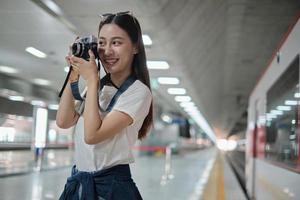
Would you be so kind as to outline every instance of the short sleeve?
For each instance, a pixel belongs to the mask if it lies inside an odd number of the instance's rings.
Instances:
[[[134,84],[126,90],[119,98],[113,108],[113,110],[117,110],[123,112],[127,114],[133,119],[134,123],[140,119],[145,120],[143,119],[147,116],[152,100],[152,96],[151,92],[148,87],[141,82],[137,81]]]

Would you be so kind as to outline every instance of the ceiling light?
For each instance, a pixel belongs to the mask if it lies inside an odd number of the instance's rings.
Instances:
[[[193,107],[196,105],[192,102],[182,102],[181,101],[180,106],[184,108],[187,107]]]
[[[296,98],[300,98],[300,93],[295,93],[294,96]]]
[[[24,97],[22,96],[10,96],[7,98],[13,101],[24,101]]]
[[[16,73],[19,71],[17,69],[7,66],[2,66],[1,64],[0,69],[0,71],[4,73],[8,73],[11,74]]]
[[[167,92],[170,94],[178,95],[182,95],[186,93],[186,90],[183,88],[168,88]]]
[[[44,107],[46,106],[46,103],[44,101],[38,100],[32,100],[30,103],[35,106],[39,106]]]
[[[142,39],[145,46],[149,46],[152,45],[152,41],[150,37],[147,35],[142,35]]]
[[[169,69],[169,64],[165,61],[147,61],[147,65],[148,69]]]
[[[50,81],[45,79],[41,79],[37,78],[38,79],[33,79],[33,82],[36,84],[45,86],[50,85],[51,82]]]
[[[188,107],[184,107],[184,109],[186,112],[195,111],[199,112],[197,107],[195,106],[192,106]]]
[[[6,96],[19,96],[19,93],[16,91],[8,89],[0,89],[0,94]]]
[[[266,114],[267,118],[276,118],[278,116],[274,113],[268,113]]]
[[[283,113],[283,111],[275,110],[271,110],[271,112],[269,113],[276,115],[282,115]]]
[[[297,101],[291,100],[286,100],[285,103],[285,105],[297,105]]]
[[[290,111],[291,110],[291,106],[277,106],[277,110],[284,111]]]
[[[52,110],[58,110],[59,106],[58,104],[51,104],[47,106],[49,107],[48,108]]]
[[[48,56],[46,54],[33,47],[27,47],[25,50],[29,53],[37,57],[41,58],[45,58]]]
[[[175,96],[175,101],[182,102],[187,102],[191,101],[191,97],[189,96]]]
[[[172,77],[160,77],[157,79],[160,84],[179,84],[179,82],[180,82],[178,78]]]
[[[193,119],[206,134],[210,137],[213,142],[216,142],[216,135],[206,120],[200,112],[197,113],[199,114],[193,115]]]
[[[42,0],[47,7],[51,10],[58,15],[62,15],[62,11],[58,5],[51,0]]]

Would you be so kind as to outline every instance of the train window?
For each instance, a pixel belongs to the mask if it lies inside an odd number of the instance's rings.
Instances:
[[[266,159],[282,163],[287,166],[294,168],[297,166],[298,152],[298,110],[300,94],[299,85],[299,55],[293,62],[292,62],[288,68],[279,78],[267,93],[266,134],[266,142],[265,153]]]

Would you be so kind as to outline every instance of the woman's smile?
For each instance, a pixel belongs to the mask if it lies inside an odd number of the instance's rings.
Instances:
[[[106,58],[105,57],[104,62],[108,67],[112,67],[113,66],[117,63],[119,59],[117,58]]]

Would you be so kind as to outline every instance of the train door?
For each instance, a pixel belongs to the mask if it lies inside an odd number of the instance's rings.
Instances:
[[[247,138],[246,162],[246,185],[248,196],[249,196],[251,200],[255,200],[255,184],[256,164],[256,157],[257,153],[256,150],[257,150],[256,146],[258,127],[257,123],[258,119],[259,112],[258,111],[258,100],[256,100],[254,104],[254,106],[250,106],[248,111],[249,115],[248,125]]]

